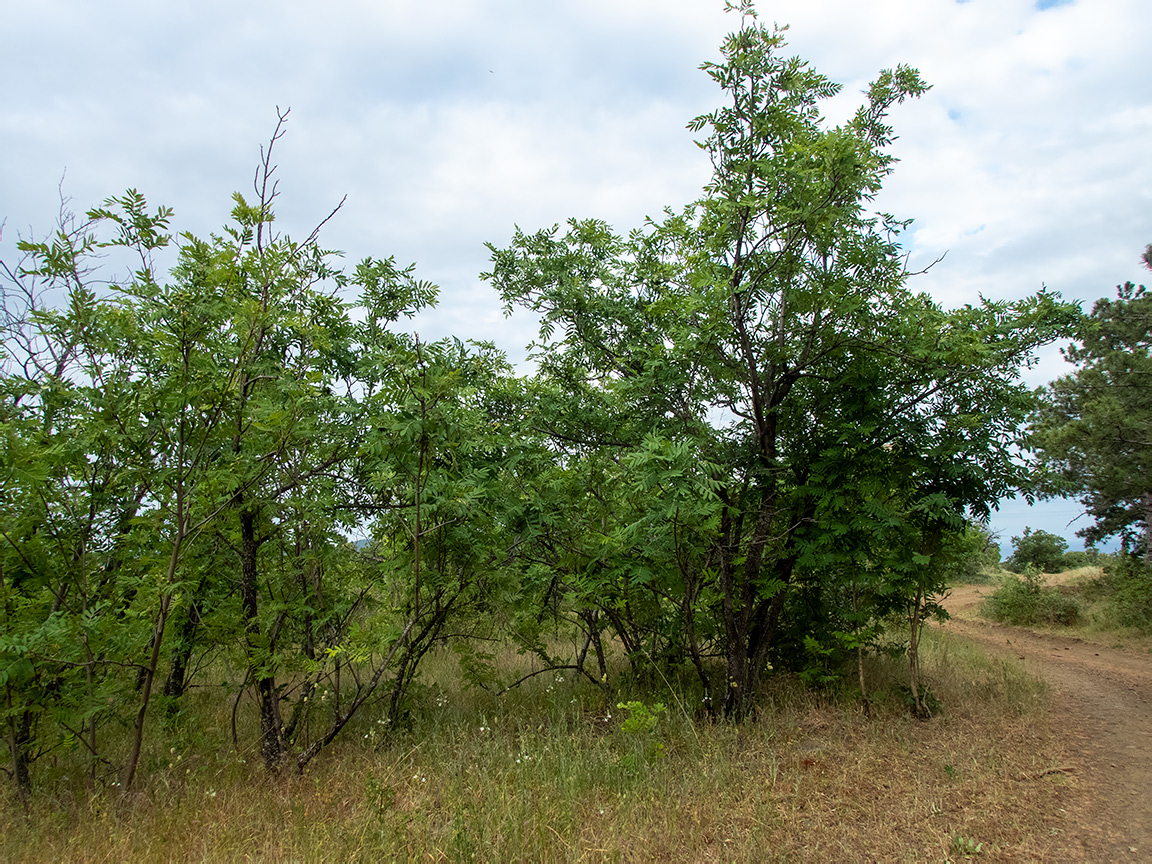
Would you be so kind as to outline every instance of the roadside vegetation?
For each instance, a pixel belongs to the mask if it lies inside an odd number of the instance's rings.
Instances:
[[[1014,553],[1005,563],[1006,568],[986,567],[983,577],[998,586],[983,603],[982,615],[995,621],[1021,626],[1055,626],[1080,629],[1087,634],[1142,637],[1152,635],[1152,574],[1142,556],[1126,553],[1102,554],[1093,549],[1065,552],[1066,541],[1045,531],[1026,528],[1021,537],[1012,537]]]
[[[721,92],[720,107],[688,122],[715,171],[698,199],[624,234],[593,218],[513,236],[507,247],[491,246],[489,281],[503,303],[539,316],[534,373],[518,376],[495,345],[423,339],[405,322],[437,301],[438,289],[389,257],[369,257],[350,269],[318,241],[340,204],[299,241],[275,220],[280,191],[275,155],[289,118],[282,110],[247,194],[234,194],[228,224],[206,238],[174,231],[174,212],[131,189],[78,216],[64,208],[54,234],[19,241],[20,261],[4,263],[4,348],[0,365],[0,681],[7,778],[28,807],[61,763],[92,791],[128,794],[155,765],[148,760],[200,693],[216,692],[232,710],[198,715],[221,728],[189,730],[255,753],[268,775],[301,774],[374,715],[390,736],[430,699],[420,667],[446,647],[475,687],[495,686],[494,650],[512,644],[539,663],[536,672],[580,677],[610,700],[630,682],[686,674],[706,718],[739,723],[759,711],[758,696],[777,675],[825,688],[849,676],[866,706],[874,693],[867,666],[877,654],[904,659],[909,711],[925,721],[936,713],[930,688],[921,682],[920,642],[950,576],[970,555],[968,528],[1005,493],[1031,482],[1017,453],[1021,427],[1036,404],[1020,375],[1043,345],[1072,334],[1080,309],[1049,293],[949,310],[909,288],[899,222],[871,205],[895,163],[889,114],[928,87],[909,66],[881,71],[851,118],[835,127],[819,111],[841,88],[786,51],[783,29],[762,26],[749,3],[732,4],[742,23],[703,68]]]
[[[1075,625],[1081,621],[1081,605],[1074,597],[1056,587],[1046,585],[1042,574],[1028,570],[1023,576],[1006,575],[1000,585],[984,603],[983,614],[992,620],[1015,625]]]
[[[359,718],[351,735],[301,777],[267,778],[255,745],[236,751],[225,730],[232,704],[217,691],[197,690],[178,719],[144,754],[145,770],[132,796],[85,785],[82,766],[63,758],[41,776],[41,788],[26,817],[10,785],[0,801],[0,858],[7,861],[205,860],[328,861],[430,860],[576,861],[706,860],[765,861],[885,859],[964,860],[965,849],[998,860],[1039,860],[1059,849],[1068,815],[1083,795],[1075,775],[1060,770],[1068,761],[1041,685],[1010,661],[990,659],[978,649],[930,630],[923,645],[924,675],[940,713],[931,724],[915,721],[908,709],[903,664],[893,657],[867,660],[874,689],[869,714],[844,686],[814,689],[794,676],[778,678],[759,695],[757,715],[738,725],[710,719],[689,687],[624,685],[608,703],[599,687],[566,673],[541,674],[502,695],[467,685],[452,651],[437,651],[425,664],[418,687],[424,697],[395,731],[380,708]],[[503,648],[494,661],[508,682],[533,670],[532,659]],[[241,712],[241,740],[258,741],[249,712]]]

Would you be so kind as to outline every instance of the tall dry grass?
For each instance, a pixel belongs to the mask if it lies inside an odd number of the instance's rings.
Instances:
[[[0,858],[12,861],[670,861],[961,861],[965,851],[994,860],[1059,860],[1066,805],[1080,794],[1074,778],[1057,770],[1066,759],[1041,686],[1013,664],[988,658],[970,645],[930,632],[923,652],[927,680],[944,710],[930,722],[913,721],[897,695],[903,668],[895,661],[875,660],[868,671],[880,698],[868,715],[850,698],[814,693],[783,677],[771,682],[758,717],[739,725],[707,721],[675,691],[657,696],[667,705],[651,733],[623,731],[624,713],[588,684],[555,674],[539,676],[501,697],[462,688],[450,655],[435,658],[424,673],[420,707],[405,730],[388,730],[378,717],[366,716],[350,736],[317,759],[304,777],[268,778],[254,752],[234,753],[227,742],[202,732],[174,735],[167,749],[151,753],[142,784],[129,800],[113,787],[87,793],[79,780],[47,774],[27,819],[8,790],[1,804]],[[226,729],[226,707],[204,694],[184,723]],[[622,692],[619,699],[653,701],[651,694]],[[524,659],[511,654],[500,659],[509,671]]]

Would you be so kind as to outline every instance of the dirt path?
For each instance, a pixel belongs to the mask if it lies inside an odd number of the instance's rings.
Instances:
[[[1078,639],[987,622],[975,617],[983,597],[994,589],[990,586],[963,586],[954,589],[945,604],[954,618],[943,629],[977,640],[992,650],[1020,658],[1028,670],[1049,682],[1053,690],[1053,709],[1062,715],[1068,743],[1077,763],[1074,767],[1092,798],[1078,819],[1070,820],[1068,834],[1070,853],[1082,855],[1081,861],[1152,861],[1152,655],[1125,651]]]

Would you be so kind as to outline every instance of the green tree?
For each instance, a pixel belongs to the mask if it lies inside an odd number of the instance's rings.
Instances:
[[[254,203],[234,195],[233,224],[207,241],[185,236],[173,275],[180,290],[193,297],[214,298],[228,312],[212,329],[211,353],[230,370],[228,396],[220,410],[223,433],[212,452],[227,472],[227,481],[213,490],[222,521],[216,536],[235,554],[235,570],[216,587],[232,589],[214,603],[233,612],[233,637],[244,649],[247,686],[255,688],[260,717],[261,754],[267,769],[276,771],[308,719],[307,698],[322,681],[334,688],[336,717],[320,741],[304,741],[306,756],[296,761],[299,769],[340,732],[389,666],[395,652],[382,649],[387,640],[372,642],[384,656],[362,647],[352,652],[356,619],[367,596],[363,570],[344,566],[334,557],[348,552],[339,532],[357,525],[361,517],[355,471],[375,407],[365,388],[379,385],[362,359],[378,350],[371,340],[390,344],[387,326],[435,301],[436,289],[386,259],[361,261],[350,277],[332,264],[336,254],[318,246],[318,228],[301,244],[275,230],[272,150],[283,133],[286,113],[282,113],[256,174]],[[344,673],[350,666],[354,682],[363,664],[373,667],[372,686],[345,703],[340,699]],[[355,327],[340,293],[353,286],[362,290],[368,326]],[[304,680],[302,687],[283,682],[282,675]]]
[[[652,484],[643,510],[617,512],[623,529],[642,517],[646,531],[678,532],[684,521],[664,495],[695,483],[694,547],[701,550],[691,596],[712,603],[725,671],[723,699],[728,715],[746,714],[785,614],[805,615],[795,603],[808,583],[818,593],[843,587],[828,575],[867,565],[917,603],[912,622],[920,622],[938,577],[922,583],[907,568],[931,561],[943,533],[961,525],[966,507],[979,513],[1021,479],[1010,457],[1016,422],[1031,404],[1014,377],[1035,347],[1063,333],[1070,311],[1050,295],[947,312],[908,291],[895,237],[905,224],[867,209],[893,165],[886,115],[893,106],[926,89],[916,72],[904,66],[882,73],[868,91],[865,103],[844,126],[828,128],[818,106],[840,89],[799,59],[782,57],[783,35],[752,22],[724,41],[722,62],[703,66],[724,92],[727,105],[690,123],[715,170],[699,201],[623,238],[593,219],[514,238],[510,249],[493,249],[492,279],[506,302],[541,313],[540,375],[569,400],[551,419],[547,434],[584,458],[608,458],[635,474],[666,472],[667,484]],[[626,559],[590,571],[598,589],[623,609],[643,570],[621,581]],[[700,477],[671,480],[665,442],[673,441]],[[852,527],[847,501],[874,501],[859,484],[872,485],[884,503]],[[894,531],[903,544],[882,558],[870,554]],[[656,608],[685,610],[681,593]],[[856,539],[844,548],[829,539],[839,533]],[[799,620],[794,635],[811,636],[811,625]],[[665,561],[672,564],[676,542],[665,542]]]
[[[315,231],[301,244],[273,231],[271,146],[262,152],[254,205],[235,195],[232,224],[206,241],[184,234],[168,281],[158,279],[152,253],[169,243],[167,209],[150,212],[142,196],[130,190],[41,242],[23,242],[24,261],[6,267],[4,367],[0,388],[0,492],[0,682],[6,738],[20,795],[27,798],[33,758],[57,745],[87,750],[90,783],[102,768],[131,787],[148,742],[161,681],[167,718],[174,723],[197,656],[239,650],[244,679],[231,686],[257,691],[263,761],[274,770],[288,747],[312,748],[304,709],[310,686],[340,684],[340,658],[350,654],[353,680],[367,664],[378,680],[393,658],[385,621],[375,639],[353,636],[370,584],[364,568],[350,558],[341,532],[364,521],[357,467],[378,380],[359,362],[384,340],[388,323],[433,301],[436,290],[388,261],[363,261],[350,279],[333,266]],[[108,290],[92,277],[93,255],[127,252],[138,264]],[[339,292],[352,285],[362,288],[371,326],[354,326]],[[115,765],[97,732],[106,725],[130,730],[126,755]],[[338,734],[350,712],[345,710],[324,741]],[[271,143],[282,135],[284,114]]]
[[[504,357],[490,345],[469,346],[449,340],[427,344],[414,337],[399,336],[389,344],[373,346],[364,362],[386,372],[369,400],[371,430],[362,449],[362,496],[372,520],[373,541],[366,551],[378,591],[372,602],[396,621],[406,622],[399,640],[388,703],[388,719],[398,724],[407,712],[409,692],[424,657],[435,646],[451,640],[458,646],[465,674],[474,682],[484,681],[484,658],[466,645],[469,635],[494,636],[503,605],[493,601],[504,593],[503,578],[507,571],[504,520],[498,517],[506,494],[507,453],[515,448],[515,433],[505,425],[488,394],[510,370]]]
[[[1065,569],[1064,564],[1065,551],[1068,544],[1064,538],[1042,530],[1033,530],[1026,526],[1021,536],[1012,536],[1013,553],[1006,562],[1008,569],[1021,573],[1026,567],[1031,567],[1043,573],[1057,573]]]
[[[284,623],[298,615],[294,605],[303,601],[296,564],[279,568],[280,556],[261,556],[266,544],[290,533],[299,547],[309,547],[333,520],[323,509],[333,498],[315,478],[351,458],[355,442],[354,406],[332,389],[333,382],[350,370],[352,328],[343,302],[334,294],[346,281],[328,262],[332,254],[317,247],[314,237],[301,245],[273,232],[272,146],[283,130],[279,127],[264,155],[257,181],[257,202],[251,205],[235,195],[234,224],[207,242],[186,237],[174,275],[189,295],[213,297],[230,311],[216,330],[211,350],[230,365],[233,385],[222,412],[227,439],[219,442],[218,456],[230,469],[230,483],[218,493],[226,496],[231,545],[238,559],[238,596],[249,677],[258,694],[261,719],[262,756],[269,769],[278,767],[283,745],[276,674],[281,661],[277,650]],[[281,608],[270,615],[261,613],[262,596]]]
[[[1097,301],[1078,329],[1076,342],[1063,351],[1066,359],[1077,366],[1077,370],[1054,381],[1044,390],[1044,401],[1032,421],[1034,441],[1054,482],[1049,487],[1052,492],[1077,496],[1096,524],[1079,532],[1091,546],[1108,537],[1120,536],[1128,547],[1140,549],[1152,565],[1152,489],[1147,470],[1152,461],[1152,295],[1130,282],[1118,287],[1116,298]]]
[[[962,533],[958,535],[955,562],[948,576],[949,583],[973,583],[989,581],[992,569],[997,567],[1001,561],[1001,552],[998,540],[998,532],[994,532],[985,524],[970,521]]]
[[[137,282],[151,280],[153,251],[167,244],[167,209],[149,213],[141,196],[131,191],[80,219],[63,212],[57,232],[46,241],[21,240],[22,262],[4,270],[23,308],[6,322],[1,419],[5,434],[0,567],[4,598],[0,639],[0,677],[5,679],[9,745],[22,795],[30,788],[29,755],[44,748],[32,739],[32,730],[48,724],[67,734],[64,740],[87,749],[89,782],[107,762],[97,731],[109,721],[125,722],[123,711],[135,702],[147,704],[149,679],[124,671],[146,672],[133,662],[146,649],[152,630],[146,605],[166,566],[170,583],[179,543],[165,562],[130,536],[158,485],[147,454],[158,436],[149,414],[153,390],[138,343],[138,319],[129,300],[98,296],[92,285],[90,262],[97,249],[128,248],[138,261]],[[111,239],[102,239],[98,229],[110,222],[116,229]]]

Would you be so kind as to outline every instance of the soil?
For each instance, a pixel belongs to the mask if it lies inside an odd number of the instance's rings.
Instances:
[[[1079,637],[992,623],[976,617],[983,597],[992,592],[995,586],[957,586],[944,603],[953,617],[943,628],[982,643],[990,649],[1022,660],[1027,670],[1050,683],[1052,708],[1057,715],[1072,757],[1065,769],[1079,778],[1084,800],[1079,812],[1070,812],[1065,832],[1068,860],[1099,861],[1152,861],[1152,654],[1095,643]]]

